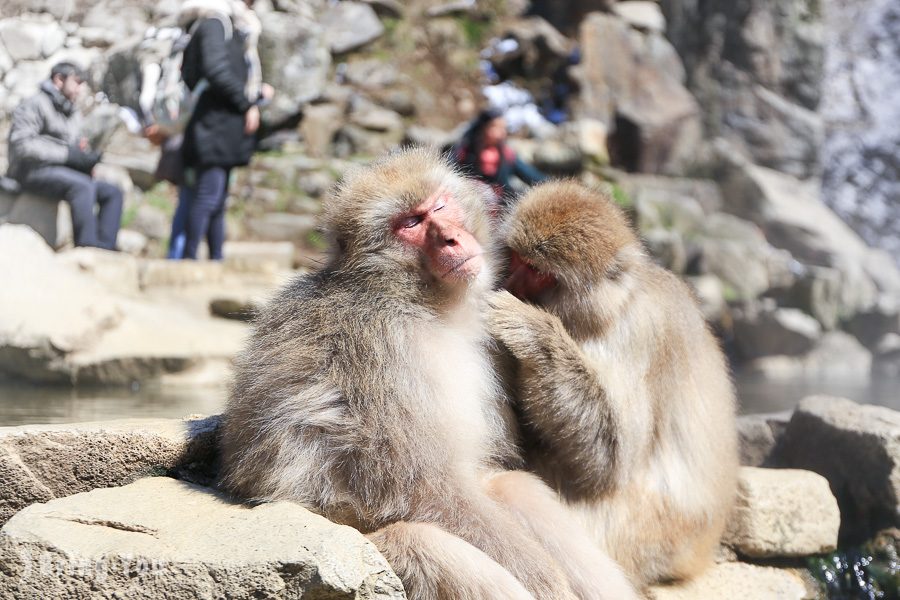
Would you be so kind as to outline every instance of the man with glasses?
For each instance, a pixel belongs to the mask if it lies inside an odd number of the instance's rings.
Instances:
[[[9,166],[8,175],[19,182],[25,191],[42,196],[64,200],[70,203],[75,246],[90,246],[114,250],[121,220],[123,199],[122,192],[114,185],[93,179],[92,172],[95,165],[100,161],[101,153],[91,149],[81,131],[81,115],[76,104],[83,88],[84,74],[75,64],[61,61],[52,67],[49,79],[41,83],[39,93],[23,101],[13,112],[9,137]]]

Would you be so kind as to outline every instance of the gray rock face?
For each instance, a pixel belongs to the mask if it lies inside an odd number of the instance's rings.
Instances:
[[[851,382],[865,383],[869,381],[873,362],[871,353],[865,348],[851,335],[842,331],[825,332],[811,351],[801,355],[789,355],[781,354],[761,357],[750,362],[742,369],[747,373],[769,380],[782,381]]]
[[[298,112],[302,105],[319,96],[324,88],[331,63],[331,56],[321,26],[310,19],[299,16],[285,18],[283,13],[261,11],[260,18],[263,28],[259,46],[260,57],[266,80],[275,87],[276,93],[271,105],[265,108],[264,115],[267,120],[276,123]]]
[[[22,193],[14,197],[0,192],[0,223],[8,223],[14,225],[26,225],[39,234],[47,244],[54,248],[60,248],[72,240],[72,229],[69,205],[61,201],[26,193]]]
[[[831,552],[836,548],[841,516],[837,503],[829,488],[828,481],[813,472],[790,469],[765,469],[745,467],[740,470],[737,499],[722,542],[733,548],[739,555],[752,558],[794,557]]]
[[[845,399],[815,396],[803,399],[795,411],[779,447],[776,459],[779,466],[811,470],[827,478],[840,506],[842,518],[842,535],[849,534],[857,538],[885,527],[900,525],[900,420],[900,413],[879,406],[861,405]]]
[[[320,21],[325,29],[324,35],[333,54],[342,54],[362,47],[380,37],[384,32],[384,27],[371,6],[360,2],[345,1],[331,5]]]
[[[217,453],[216,433],[219,423],[218,417],[190,420],[142,419],[63,425],[34,425],[0,428],[0,523],[4,523],[17,511],[35,502],[43,502],[98,488],[125,485],[147,475],[173,472],[199,482],[208,482],[212,479],[214,459]]]
[[[742,356],[749,359],[773,355],[785,355],[790,356],[804,354],[812,349],[821,336],[821,327],[815,319],[796,309],[778,308],[771,309],[764,307],[758,310],[750,309],[736,314],[734,327],[736,340]]]
[[[897,152],[897,141],[900,137],[900,107],[896,100],[900,87],[900,7],[894,0],[866,0],[838,1],[825,1],[826,48],[823,88],[829,91],[823,95],[821,112],[825,121],[826,135],[822,151],[824,200],[870,243],[889,251],[897,262],[900,258],[900,224],[896,199],[900,196],[900,159]]]
[[[614,165],[641,172],[668,173],[693,160],[700,133],[699,108],[695,100],[683,85],[680,77],[683,73],[680,61],[669,43],[659,34],[638,32],[616,17],[592,12],[582,23],[580,30],[582,62],[572,70],[581,90],[578,98],[577,117],[597,119],[609,126],[610,157]]]
[[[0,596],[55,598],[111,597],[188,599],[225,597],[239,599],[266,598],[299,599],[352,598],[358,600],[404,599],[402,584],[375,547],[353,528],[337,525],[290,502],[279,502],[249,506],[238,504],[206,488],[163,477],[144,478],[125,487],[97,490],[29,507],[16,515],[0,531],[0,561],[7,576],[0,578]],[[41,569],[43,563],[51,563],[55,568]]]
[[[777,2],[770,0],[754,0],[713,4],[664,0],[661,4],[667,20],[667,33],[684,61],[689,88],[703,107],[704,125],[709,135],[725,137],[762,165],[800,177],[816,174],[818,162],[817,152],[823,136],[822,122],[815,112],[819,101],[823,62],[823,31],[820,14],[822,3],[818,1],[792,0]]]
[[[786,428],[791,416],[790,411],[776,413],[743,415],[737,418],[740,464],[743,466],[754,467],[769,466],[769,460]]]

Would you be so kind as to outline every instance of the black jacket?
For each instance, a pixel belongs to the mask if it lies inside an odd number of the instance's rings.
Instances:
[[[244,134],[245,112],[253,105],[246,97],[244,89],[248,76],[248,68],[244,55],[244,37],[238,30],[226,41],[225,28],[218,18],[206,18],[197,26],[183,55],[182,75],[185,82],[191,90],[202,80],[207,80],[208,86],[199,99],[186,129],[183,150],[185,167],[230,167],[248,164],[255,147],[255,136]]]

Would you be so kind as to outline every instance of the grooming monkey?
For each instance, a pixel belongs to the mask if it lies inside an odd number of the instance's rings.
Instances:
[[[533,474],[497,469],[515,450],[498,399],[500,386],[487,352],[489,338],[482,319],[493,276],[488,247],[488,223],[479,189],[426,150],[406,150],[349,175],[325,208],[325,224],[333,243],[332,259],[321,271],[295,280],[280,292],[257,319],[248,347],[236,360],[236,374],[225,415],[222,442],[222,487],[241,497],[262,500],[289,499],[366,533],[393,566],[412,600],[634,598],[634,592],[618,567],[588,538],[553,492]]]
[[[623,214],[608,197],[571,182],[553,182],[531,189],[513,209],[503,231],[511,262],[505,287],[524,302],[503,290],[491,297],[490,329],[515,358],[514,388],[523,429],[526,463],[574,508],[595,540],[639,585],[694,576],[710,562],[732,503],[737,469],[734,393],[724,358],[714,337],[710,334],[689,290],[674,275],[650,262]]]

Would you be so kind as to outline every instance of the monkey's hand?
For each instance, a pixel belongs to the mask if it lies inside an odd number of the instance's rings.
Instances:
[[[517,359],[522,362],[551,360],[556,342],[561,342],[569,337],[562,324],[556,316],[520,300],[505,290],[501,290],[491,294],[488,299],[489,308],[487,320],[490,332],[499,341],[504,344]]]

